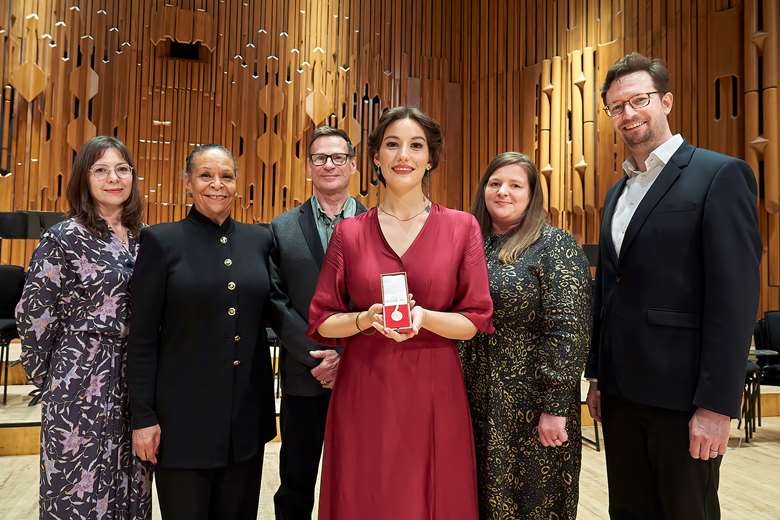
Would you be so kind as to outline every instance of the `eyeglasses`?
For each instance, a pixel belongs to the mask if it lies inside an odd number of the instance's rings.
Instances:
[[[95,179],[102,181],[107,179],[112,171],[114,172],[119,179],[126,179],[132,177],[133,169],[129,164],[122,164],[112,168],[105,166],[97,166],[90,169],[90,172]]]
[[[351,157],[351,155],[346,153],[341,153],[327,154],[317,153],[310,155],[310,159],[313,165],[317,166],[321,166],[326,164],[329,158],[332,162],[336,166],[341,166],[346,164]]]
[[[633,109],[637,109],[645,107],[650,103],[652,94],[660,94],[659,90],[650,92],[637,94],[624,101],[617,102],[609,104],[603,107],[603,109],[608,116],[612,118],[620,116],[624,111],[625,104],[628,103]]]

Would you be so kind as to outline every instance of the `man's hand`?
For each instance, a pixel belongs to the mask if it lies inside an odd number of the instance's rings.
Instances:
[[[727,447],[730,431],[730,417],[702,408],[697,408],[689,423],[689,453],[695,459],[708,460],[725,454]]]
[[[132,431],[132,443],[133,451],[141,460],[150,462],[157,465],[157,456],[159,449],[161,430],[159,424],[155,425],[135,430]]]
[[[592,381],[590,384],[586,400],[587,406],[590,414],[592,418],[600,422],[601,422],[601,405],[600,392],[598,389],[598,383]]]
[[[324,388],[332,389],[334,386],[340,361],[340,356],[338,352],[333,349],[310,351],[309,355],[315,358],[322,360],[319,365],[310,370],[311,376],[319,381]]]
[[[538,429],[539,439],[543,446],[548,447],[557,447],[563,445],[568,439],[568,435],[566,431],[566,417],[556,416],[542,413],[539,420]]]

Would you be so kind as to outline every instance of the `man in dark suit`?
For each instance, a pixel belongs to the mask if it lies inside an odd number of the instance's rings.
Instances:
[[[730,418],[739,415],[746,360],[757,307],[761,245],[756,212],[757,182],[748,164],[738,159],[693,146],[671,133],[667,119],[674,100],[668,89],[668,72],[662,62],[633,53],[618,60],[609,70],[601,92],[606,110],[629,155],[623,166],[626,175],[607,192],[603,211],[594,302],[594,334],[586,374],[592,380],[587,401],[592,416],[603,421],[609,488],[609,509],[612,520],[634,519],[709,520],[720,518],[717,493],[720,462],[729,438]]]
[[[349,195],[350,180],[356,171],[353,145],[344,130],[328,127],[319,127],[314,132],[308,145],[308,166],[313,185],[313,196],[298,207],[290,210],[273,220],[272,225],[275,242],[270,264],[272,287],[271,301],[276,315],[276,331],[282,345],[280,361],[282,384],[281,417],[280,487],[274,497],[276,518],[280,520],[310,519],[314,501],[314,491],[322,448],[328,404],[339,365],[339,351],[319,345],[306,336],[309,304],[313,295],[328,242],[338,221],[365,211],[364,207]]]

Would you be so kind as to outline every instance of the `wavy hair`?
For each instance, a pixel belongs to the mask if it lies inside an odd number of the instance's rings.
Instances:
[[[73,160],[72,175],[67,188],[67,198],[70,208],[68,215],[87,228],[98,235],[104,236],[109,233],[108,225],[98,213],[97,207],[89,187],[89,180],[90,170],[109,148],[117,151],[132,168],[132,177],[130,197],[122,204],[121,223],[137,237],[141,227],[143,214],[143,204],[137,184],[137,171],[131,155],[125,144],[120,140],[111,136],[96,136],[82,146]]]

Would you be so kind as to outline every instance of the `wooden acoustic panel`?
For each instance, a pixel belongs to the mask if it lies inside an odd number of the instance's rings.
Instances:
[[[19,0],[0,10],[0,209],[68,210],[64,195],[76,149],[93,134],[121,137],[134,153],[147,206],[145,220],[149,224],[183,218],[190,204],[181,178],[184,159],[194,144],[218,142],[232,149],[240,169],[236,219],[263,223],[309,198],[312,188],[306,169],[306,142],[316,125],[331,124],[345,129],[357,146],[358,170],[350,189],[366,205],[376,204],[381,194],[365,145],[384,108],[402,104],[417,105],[441,123],[445,134],[445,155],[429,186],[431,197],[447,206],[469,208],[482,172],[497,153],[516,149],[534,158],[542,174],[546,208],[553,223],[570,230],[580,243],[597,243],[604,195],[621,176],[625,151],[601,105],[600,90],[607,68],[626,52],[635,51],[664,59],[670,71],[674,104],[669,123],[691,143],[745,158],[760,182],[759,214],[766,253],[762,265],[762,309],[780,308],[780,139],[777,114],[780,65],[780,9],[777,2],[764,0],[612,0],[597,2],[589,0],[433,0],[421,3],[379,0],[142,0],[130,2]],[[35,241],[3,241],[0,262],[27,263]]]

